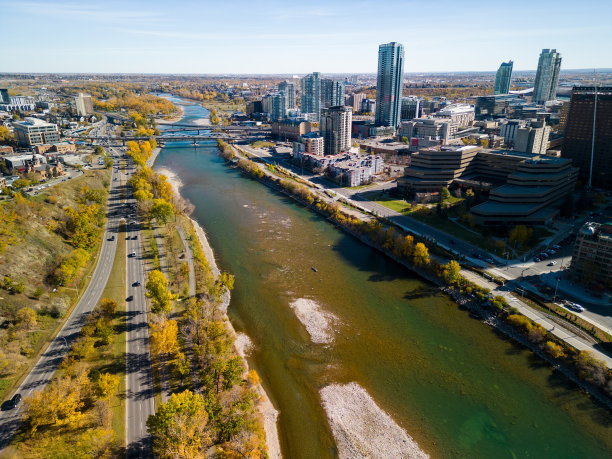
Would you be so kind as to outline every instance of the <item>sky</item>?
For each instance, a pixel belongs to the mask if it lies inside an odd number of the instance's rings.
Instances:
[[[251,1],[235,0],[125,0],[121,1],[89,0],[0,0],[0,72],[63,72],[205,74],[302,74],[318,71],[325,73],[376,73],[378,44],[396,41],[405,46],[405,72],[495,71],[502,61],[513,59],[515,70],[535,70],[541,48],[556,48],[563,56],[562,69],[612,68],[612,1],[521,0],[488,2],[467,0],[398,1],[392,0],[363,1],[317,0]]]

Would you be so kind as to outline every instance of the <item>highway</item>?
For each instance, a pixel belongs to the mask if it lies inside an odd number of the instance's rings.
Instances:
[[[145,288],[146,281],[143,254],[141,243],[140,225],[135,216],[136,210],[129,210],[128,223],[126,235],[127,251],[126,270],[127,274],[126,291],[126,298],[133,297],[126,304],[127,315],[126,322],[127,326],[126,349],[127,368],[126,377],[126,431],[127,453],[128,458],[150,457],[150,439],[147,431],[146,422],[149,416],[155,413],[155,403],[149,337],[149,329]],[[125,200],[128,208],[137,202],[131,197]],[[129,158],[129,164],[127,170],[133,173],[136,169]],[[131,196],[131,188],[126,188],[126,192]],[[134,284],[140,282],[139,286]]]
[[[88,315],[97,304],[106,285],[112,268],[115,255],[117,242],[116,238],[121,212],[120,192],[121,174],[113,168],[111,176],[107,213],[107,221],[99,258],[91,280],[81,298],[57,335],[42,354],[36,364],[15,392],[27,397],[36,391],[41,390],[50,382],[54,373],[77,337]],[[16,409],[0,412],[0,450],[7,446],[21,423],[22,403]],[[115,235],[115,240],[110,241],[110,235]]]

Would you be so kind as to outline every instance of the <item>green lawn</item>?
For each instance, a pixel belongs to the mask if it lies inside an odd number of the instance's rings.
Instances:
[[[99,361],[100,367],[112,367],[117,369],[121,378],[118,392],[113,399],[112,407],[113,411],[112,426],[119,444],[125,445],[125,401],[126,357],[125,353],[126,347],[126,318],[125,314],[126,308],[125,298],[126,294],[126,256],[125,227],[121,225],[117,238],[117,248],[112,270],[101,298],[111,298],[118,303],[117,314],[120,318],[116,327],[117,331],[112,346],[111,353]]]

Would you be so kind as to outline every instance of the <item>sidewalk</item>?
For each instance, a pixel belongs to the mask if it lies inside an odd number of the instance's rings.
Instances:
[[[612,368],[612,357],[608,356],[597,349],[591,344],[571,331],[548,318],[541,312],[533,309],[515,297],[509,292],[504,290],[500,290],[498,285],[492,282],[487,281],[478,275],[470,271],[462,269],[461,274],[466,278],[483,287],[490,289],[493,294],[503,296],[511,306],[517,308],[519,312],[545,328],[545,329],[570,345],[581,351],[588,351],[592,353],[594,357],[604,362],[608,368]]]

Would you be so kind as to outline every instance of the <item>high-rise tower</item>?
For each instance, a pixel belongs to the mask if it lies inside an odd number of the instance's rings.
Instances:
[[[285,92],[286,105],[286,109],[291,110],[297,108],[296,101],[296,83],[289,81],[285,81],[278,84],[278,92]]]
[[[533,101],[540,104],[543,104],[548,101],[556,98],[556,94],[562,58],[560,53],[557,53],[556,49],[543,49],[540,55],[535,79]]]
[[[376,106],[376,125],[381,126],[390,126],[397,127],[400,122],[400,112],[403,83],[403,75],[404,49],[402,44],[394,42],[379,45],[377,87]]]
[[[317,120],[320,113],[321,89],[320,72],[313,72],[313,73],[302,78],[300,82],[301,84],[301,112],[304,114],[315,114]]]
[[[494,90],[494,94],[507,94],[509,93],[511,77],[513,68],[513,61],[510,60],[509,62],[503,62],[500,66],[497,72],[495,82]]]

